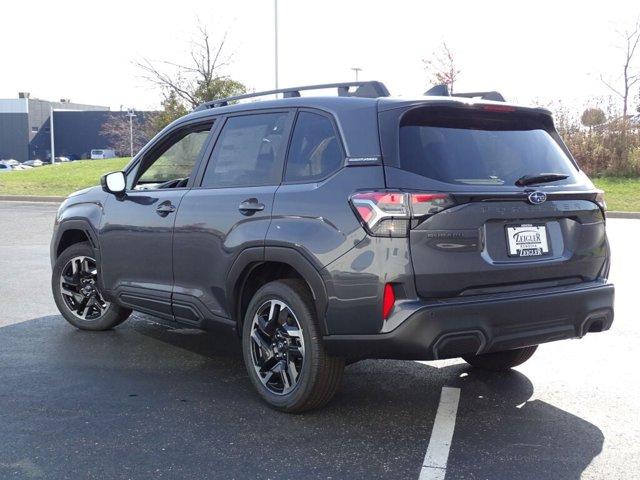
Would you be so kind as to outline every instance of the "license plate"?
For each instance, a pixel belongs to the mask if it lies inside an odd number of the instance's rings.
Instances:
[[[549,247],[546,226],[543,224],[523,224],[519,225],[506,226],[507,243],[508,255],[512,257],[532,257],[544,255],[549,253]]]

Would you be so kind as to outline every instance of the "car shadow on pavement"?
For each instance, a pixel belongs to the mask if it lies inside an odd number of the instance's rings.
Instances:
[[[526,403],[534,390],[529,380],[519,372],[486,375],[460,364],[439,368],[415,362],[363,361],[347,367],[343,384],[333,401],[322,410],[292,416],[270,410],[256,396],[245,371],[237,338],[231,333],[206,333],[186,328],[175,328],[145,315],[135,315],[129,322],[110,332],[80,332],[69,326],[60,316],[49,316],[0,328],[0,473],[0,478],[335,478],[418,478],[443,385],[461,387],[462,393],[447,478],[577,478],[602,447],[603,435],[597,427],[541,401]]]
[[[455,432],[449,459],[448,478],[483,479],[580,479],[584,470],[602,450],[604,436],[598,427],[580,418],[543,401],[536,399],[529,401],[534,392],[533,385],[525,375],[515,370],[503,372],[486,372],[471,368],[466,372],[449,381],[447,385],[462,388]]]

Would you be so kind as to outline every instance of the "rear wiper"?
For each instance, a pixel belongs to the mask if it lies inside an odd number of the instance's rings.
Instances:
[[[553,182],[566,179],[570,176],[566,174],[554,173],[542,173],[537,175],[525,175],[519,178],[515,183],[516,186],[524,186],[542,183],[546,183]]]

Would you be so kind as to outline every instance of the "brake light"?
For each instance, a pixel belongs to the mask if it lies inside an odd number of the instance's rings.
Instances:
[[[494,112],[512,112],[516,111],[516,107],[505,105],[501,105],[485,104],[480,106],[480,108],[485,111]]]
[[[422,219],[439,212],[456,204],[449,195],[442,193],[411,193],[387,191],[358,192],[351,196],[350,200],[357,214],[369,233],[374,236],[391,237],[403,237],[407,236],[409,229],[419,223]]]
[[[383,299],[383,307],[382,311],[384,320],[387,320],[394,306],[395,302],[395,293],[391,284],[387,283],[384,288]]]

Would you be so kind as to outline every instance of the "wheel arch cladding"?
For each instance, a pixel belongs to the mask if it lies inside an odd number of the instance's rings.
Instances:
[[[229,299],[229,311],[233,313],[237,328],[240,333],[248,304],[255,293],[261,286],[271,281],[286,278],[297,278],[305,283],[313,299],[322,334],[326,336],[326,328],[325,315],[327,303],[327,296],[324,283],[317,269],[300,253],[292,248],[280,247],[267,247],[263,255],[261,248],[251,248],[242,252],[230,270],[227,280],[227,291],[230,292]]]
[[[83,220],[66,220],[59,224],[56,236],[53,262],[66,249],[75,244],[85,242],[89,243],[94,250],[99,250],[99,246],[96,233],[88,222]]]
[[[78,243],[87,242],[91,243],[90,238],[84,229],[80,229],[71,228],[64,231],[60,237],[58,243],[56,250],[56,257],[59,257],[61,253],[72,245]]]

